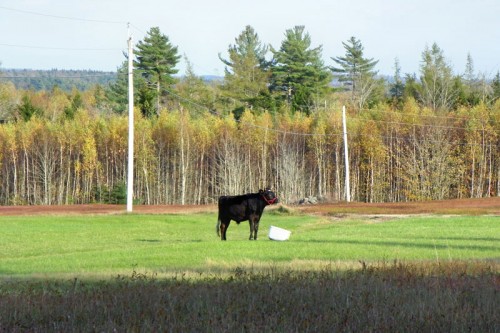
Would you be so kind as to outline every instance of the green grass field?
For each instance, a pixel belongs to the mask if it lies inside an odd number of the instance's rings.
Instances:
[[[259,241],[249,241],[249,223],[230,224],[227,243],[220,241],[215,234],[216,215],[212,213],[181,215],[165,215],[139,214],[2,217],[0,239],[0,332],[41,332],[50,331],[73,332],[407,332],[498,332],[500,233],[500,217],[488,216],[351,217],[317,216],[283,214],[277,209],[262,216]],[[270,224],[292,230],[291,240],[283,242],[270,241],[267,237]]]
[[[249,229],[248,221],[238,224],[232,222],[228,231],[228,241],[221,242],[215,233],[216,215],[212,213],[182,215],[148,215],[128,214],[81,216],[31,216],[2,217],[0,221],[0,275],[21,277],[94,276],[104,277],[135,272],[171,275],[181,272],[210,273],[224,273],[238,268],[249,269],[266,269],[274,267],[283,267],[287,269],[319,269],[326,266],[341,267],[357,265],[361,262],[394,261],[440,261],[500,258],[500,218],[492,216],[424,216],[386,219],[381,218],[355,217],[340,219],[323,216],[289,215],[271,211],[264,214],[260,226],[258,241],[248,241]],[[293,231],[290,240],[283,242],[270,241],[267,236],[270,224]]]

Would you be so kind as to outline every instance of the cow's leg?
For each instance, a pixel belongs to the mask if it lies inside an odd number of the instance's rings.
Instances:
[[[226,232],[228,228],[230,223],[230,219],[228,220],[225,219],[221,220],[220,230],[221,240],[226,240]]]
[[[249,240],[253,240],[253,234],[254,226],[254,222],[253,218],[250,218],[249,221],[250,233]]]
[[[259,221],[258,217],[250,217],[249,221],[250,227],[250,235],[249,240],[257,240],[257,234]]]
[[[254,223],[254,240],[257,240],[257,236],[259,225],[259,221],[260,223],[259,219],[255,219],[257,220]]]

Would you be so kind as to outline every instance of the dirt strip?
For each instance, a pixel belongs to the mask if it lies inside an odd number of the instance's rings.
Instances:
[[[354,202],[324,203],[313,205],[286,206],[293,210],[309,214],[329,215],[350,214],[435,214],[480,215],[491,215],[500,216],[500,197],[492,197],[493,198],[469,199],[397,203],[364,203]],[[0,216],[33,215],[111,214],[126,213],[126,205],[86,204],[80,205],[43,205],[21,206],[0,206]],[[168,214],[217,212],[217,205],[137,205],[133,207],[133,213],[158,214]],[[271,209],[280,209],[279,205]]]

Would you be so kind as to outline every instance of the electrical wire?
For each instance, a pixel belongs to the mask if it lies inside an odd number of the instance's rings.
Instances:
[[[101,20],[84,18],[65,16],[48,14],[9,7],[4,6],[0,6],[0,10],[5,10],[19,13],[51,18],[75,21],[84,22],[104,24],[125,25],[130,23],[123,21],[105,20]],[[29,49],[52,50],[61,51],[90,52],[112,52],[123,51],[123,48],[102,48],[86,47],[82,48],[78,47],[60,47],[48,46],[30,45],[16,44],[0,43],[0,47],[26,48]]]
[[[240,124],[267,131],[288,135],[308,137],[339,137],[343,135],[343,132],[318,133],[307,133],[288,131],[262,126],[247,122],[245,122],[240,119],[236,119],[235,121]],[[383,135],[379,135],[377,136],[372,133],[358,133],[355,135],[365,137],[386,139],[387,140],[396,140],[417,142],[420,143],[424,141],[440,144],[447,143],[457,146],[484,146],[479,143],[471,143],[451,142],[435,140],[425,139],[418,141],[413,138],[393,136]],[[222,114],[205,106],[177,94],[169,90],[165,90],[171,95],[179,99],[206,110],[210,113],[216,116],[223,117]],[[433,129],[439,129],[462,130],[467,129],[462,127],[458,127],[427,125],[421,125]],[[495,147],[500,147],[500,144],[496,145],[489,144],[485,146],[490,148]],[[484,133],[484,130],[476,130],[479,132]],[[409,125],[416,125],[418,124],[413,124],[409,123]],[[389,124],[393,122],[385,122]]]
[[[288,131],[262,126],[247,122],[245,122],[240,119],[234,119],[237,123],[259,129],[273,132],[282,134],[286,134],[298,136],[338,136],[343,134],[341,133],[331,133],[327,134],[315,133],[304,133]],[[217,111],[209,108],[206,106],[193,101],[190,99],[181,96],[168,89],[164,89],[170,94],[180,100],[184,101],[199,108],[203,109],[207,111],[211,114],[220,117],[224,117],[224,115]]]
[[[12,8],[10,7],[0,6],[0,9],[16,12],[21,13],[33,15],[44,17],[54,18],[68,20],[76,21],[89,22],[95,23],[116,24],[126,24],[129,22],[121,21],[104,20],[90,19],[73,17],[48,14],[18,9]]]
[[[357,117],[349,117],[352,119],[358,120],[358,121],[367,123],[372,122],[383,124],[397,125],[404,126],[409,126],[425,128],[447,129],[454,130],[452,129],[461,130],[467,129],[466,127],[450,126],[441,125],[429,124],[424,124],[416,122],[405,122],[389,121],[370,119],[363,118]],[[464,118],[458,118],[456,119],[467,120]]]
[[[54,47],[36,46],[30,45],[26,45],[8,44],[0,43],[0,46],[14,47],[19,48],[40,49],[53,50],[57,50],[78,51],[123,51],[123,48],[72,48]]]
[[[139,32],[143,35],[146,35],[146,33],[141,29],[132,23],[129,22],[130,26],[131,27],[135,29],[135,30]]]

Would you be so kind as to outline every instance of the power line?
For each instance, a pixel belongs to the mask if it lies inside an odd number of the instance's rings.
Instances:
[[[136,30],[137,31],[144,35],[146,35],[146,34],[143,30],[139,28],[135,25],[133,23],[129,22],[130,26]]]
[[[341,133],[331,133],[327,134],[317,133],[305,133],[295,132],[277,129],[258,125],[247,122],[245,122],[240,119],[234,119],[237,123],[246,125],[251,127],[278,133],[287,135],[287,134],[291,135],[300,136],[338,136],[343,134]],[[219,112],[211,109],[206,106],[193,101],[190,99],[181,96],[167,89],[165,89],[169,94],[179,99],[189,103],[199,108],[205,109],[211,114],[220,117],[225,116]]]
[[[376,135],[372,133],[367,133],[359,132],[354,136],[366,137],[371,138],[384,139],[388,141],[394,140],[399,141],[404,141],[414,143],[421,143],[419,144],[430,142],[428,143],[442,144],[446,143],[452,146],[460,146],[464,147],[469,146],[480,146],[489,148],[493,148],[500,147],[500,144],[494,144],[490,143],[486,144],[483,144],[479,142],[459,142],[457,139],[453,140],[441,140],[425,138],[417,138],[410,136],[405,137],[385,135]]]
[[[342,131],[337,132],[323,133],[306,133],[282,130],[254,124],[253,123],[245,122],[240,119],[234,119],[237,123],[256,128],[286,135],[309,137],[339,137],[343,135]],[[166,90],[169,94],[192,105],[207,110],[211,114],[216,116],[223,117],[221,113],[211,109],[192,100],[181,96],[169,90]],[[360,136],[380,138],[384,139],[403,140],[407,140],[407,137],[402,137],[383,135],[375,135],[372,133],[364,134],[366,133],[356,133]],[[467,129],[462,127],[449,127],[443,126],[423,125],[419,125],[421,126],[432,128],[442,128],[462,130]],[[448,143],[460,146],[476,146],[481,144],[470,143],[448,142]],[[436,143],[442,143],[445,141],[429,140]],[[414,142],[421,142],[414,139],[410,139]],[[409,123],[409,125],[418,125]],[[476,130],[482,132],[484,130]],[[386,122],[390,124],[393,122]],[[378,121],[383,123],[383,121]]]
[[[426,139],[417,140],[417,139],[409,137],[404,137],[384,135],[376,135],[372,133],[361,133],[356,133],[356,135],[364,137],[377,138],[388,140],[397,140],[406,141],[408,140],[414,143],[431,142],[437,144],[447,143],[453,146],[471,147],[474,146],[484,146],[489,148],[500,147],[500,145],[490,144],[484,145],[480,143],[466,142],[459,142],[456,140],[450,141]],[[287,135],[307,137],[341,137],[344,132],[316,133],[307,133],[288,131],[262,126],[247,122],[245,122],[240,119],[234,119],[238,123],[255,128],[277,133]],[[170,95],[189,103],[199,108],[205,109],[211,114],[216,116],[223,117],[221,113],[211,109],[192,100],[181,96],[167,89]],[[408,123],[387,122],[383,121],[376,121],[381,123],[413,125],[432,128],[459,130],[465,130],[468,128],[460,127],[456,127],[433,125],[427,125]],[[436,116],[440,118],[454,118],[452,117],[444,117]],[[466,118],[456,118],[454,119],[466,120]],[[484,132],[484,130],[477,130],[474,132]],[[363,121],[365,120],[361,118],[353,118]],[[370,121],[368,118],[366,121]]]
[[[449,130],[458,129],[468,129],[464,127],[454,126],[439,125],[431,124],[425,124],[414,122],[405,122],[389,121],[370,119],[366,119],[358,117],[351,117],[351,119],[356,120],[363,122],[372,122],[384,124],[396,125],[407,126],[411,126],[424,128],[428,128],[451,129]],[[455,118],[458,119],[463,120],[467,120],[469,119],[463,118]]]
[[[44,17],[54,18],[68,20],[76,21],[89,22],[95,23],[116,24],[127,24],[127,22],[123,21],[102,20],[92,19],[81,18],[55,15],[42,13],[30,11],[18,9],[2,6],[0,6],[0,9],[8,10],[10,11],[27,14],[39,16]]]
[[[17,48],[22,48],[32,50],[50,50],[58,52],[62,55],[61,52],[100,52],[113,54],[110,52],[121,52],[125,49],[121,47],[70,47],[49,46],[41,45],[31,45],[11,43],[0,43],[0,47]],[[23,14],[32,15],[48,18],[73,21],[102,24],[125,25],[129,22],[114,20],[105,20],[67,16],[50,14],[27,10],[4,6],[0,6],[0,10],[9,11]],[[61,24],[65,25],[68,23],[63,23]],[[12,79],[18,79],[13,77],[12,77]]]
[[[396,115],[415,116],[429,118],[447,119],[451,119],[464,120],[469,119],[466,117],[448,115],[436,115],[416,114],[412,114],[408,113],[400,112],[389,111],[377,110],[378,113],[383,113]]]
[[[8,44],[0,43],[0,46],[14,47],[21,48],[37,49],[56,50],[78,51],[123,51],[122,47],[121,49],[115,48],[72,48],[56,47],[34,46],[30,45],[26,45]]]

